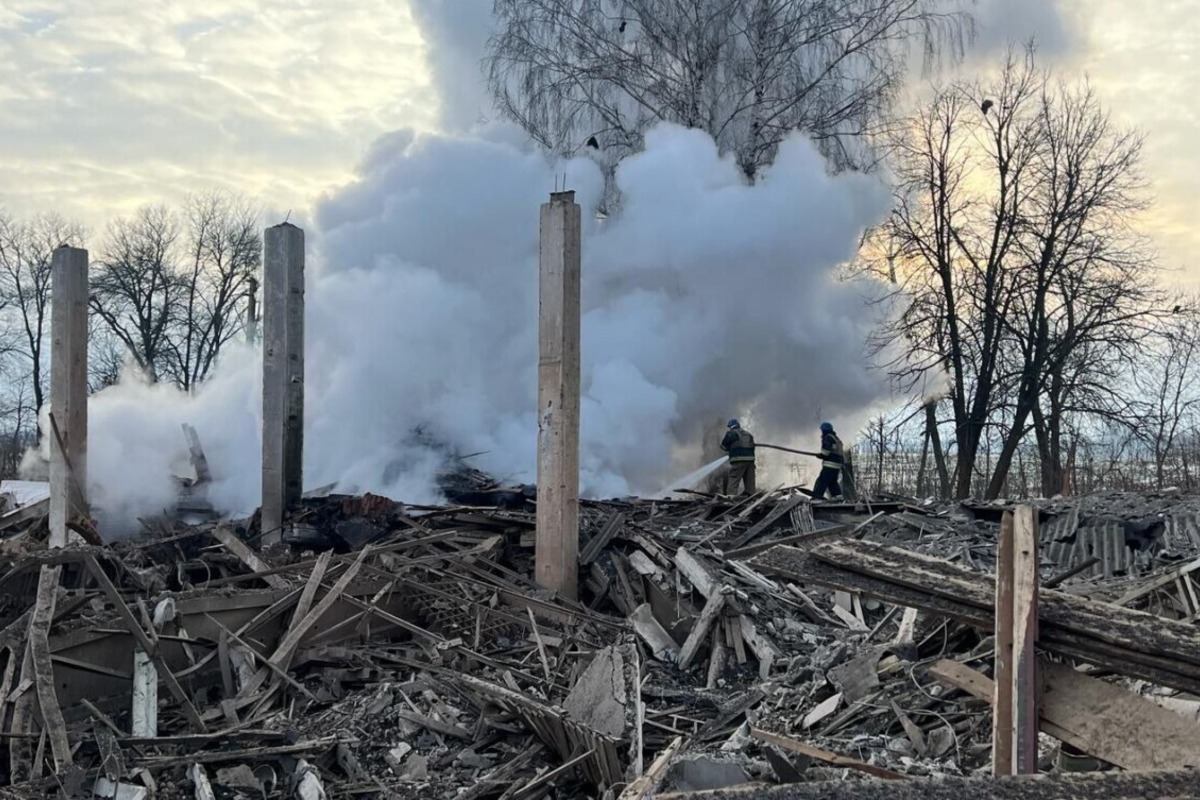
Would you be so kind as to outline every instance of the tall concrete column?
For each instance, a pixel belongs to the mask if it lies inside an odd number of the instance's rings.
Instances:
[[[555,590],[563,597],[574,599],[577,595],[578,571],[578,496],[579,478],[581,217],[579,205],[574,202],[574,191],[554,192],[540,211],[539,296],[538,440],[536,547],[536,580],[541,586]]]
[[[86,519],[89,515],[86,491],[87,475],[87,417],[88,273],[88,250],[63,246],[54,251],[52,261],[51,334],[51,426],[43,433],[50,437],[50,496],[49,519],[51,547],[65,547],[68,540],[68,523]]]
[[[285,514],[299,503],[302,493],[302,469],[304,402],[304,268],[305,250],[303,230],[286,222],[265,230],[264,263],[264,294],[262,326],[263,367],[262,477],[261,544],[265,546],[280,542]]]

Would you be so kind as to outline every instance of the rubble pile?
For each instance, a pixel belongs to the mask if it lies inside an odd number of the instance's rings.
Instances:
[[[684,497],[581,502],[579,600],[560,598],[533,583],[535,493],[528,487],[508,489],[475,472],[445,479],[457,503],[442,507],[407,505],[373,495],[307,497],[277,547],[258,548],[258,520],[200,522],[164,515],[130,540],[45,549],[45,499],[25,485],[0,508],[0,772],[5,796],[260,798],[384,797],[459,800],[661,796],[722,789],[814,798],[827,782],[853,782],[880,798],[887,785],[929,777],[971,785],[991,773],[992,580],[1002,505],[924,503],[900,496],[824,505],[793,488],[738,499],[695,492]],[[1179,770],[1200,765],[1195,734],[1200,705],[1200,635],[1195,628],[1200,538],[1191,538],[1200,500],[1168,493],[1158,497],[1110,496],[1041,501],[1041,647],[1053,697],[1043,710],[1042,770]],[[1138,737],[1107,735],[1108,710],[1142,726]],[[1089,697],[1106,699],[1085,715]]]

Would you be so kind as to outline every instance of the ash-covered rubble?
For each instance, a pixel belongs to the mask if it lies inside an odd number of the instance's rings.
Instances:
[[[0,517],[2,574],[0,698],[4,699],[0,767],[8,796],[190,797],[563,798],[629,798],[730,787],[816,786],[828,782],[963,778],[971,782],[990,773],[992,715],[982,689],[992,672],[990,591],[1002,505],[925,503],[889,496],[852,505],[812,504],[802,490],[785,489],[741,499],[696,493],[687,498],[581,502],[580,598],[565,601],[533,583],[535,493],[528,487],[507,488],[460,462],[443,484],[450,506],[414,506],[371,495],[310,495],[294,513],[282,547],[257,549],[257,519],[196,524],[157,520],[138,538],[47,552],[41,518]],[[1091,664],[1082,673],[1150,708],[1196,725],[1200,671],[1192,647],[1197,547],[1183,540],[1200,498],[1168,494],[1143,498],[1113,495],[1041,501],[1044,654],[1056,664]],[[1039,765],[1047,772],[1194,767],[1145,725],[1142,742],[1111,743],[1064,723],[1055,729],[1068,745],[1043,734]],[[1149,518],[1161,521],[1148,543],[1121,539],[1092,564],[1095,533]],[[1121,642],[1136,623],[1145,629],[1139,642]]]

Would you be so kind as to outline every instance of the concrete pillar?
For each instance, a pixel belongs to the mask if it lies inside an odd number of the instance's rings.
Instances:
[[[285,514],[299,502],[302,492],[302,468],[304,401],[304,232],[299,228],[286,222],[265,230],[264,265],[264,294],[262,328],[263,346],[263,383],[261,544],[265,546],[280,542]]]
[[[86,492],[87,474],[87,418],[88,272],[88,250],[62,246],[52,256],[51,342],[51,387],[50,400],[52,419],[49,430],[44,432],[50,439],[50,496],[49,519],[51,547],[65,547],[68,540],[68,523],[88,518],[89,514]]]
[[[580,266],[581,214],[572,191],[555,192],[540,211],[539,277],[538,462],[537,471],[536,580],[541,586],[555,590],[563,597],[573,599],[577,597],[580,377]]]

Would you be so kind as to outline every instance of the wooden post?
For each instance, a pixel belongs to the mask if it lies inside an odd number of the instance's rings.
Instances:
[[[1012,553],[1014,578],[1013,587],[1013,704],[1012,710],[1014,774],[1037,774],[1039,685],[1037,675],[1038,663],[1035,647],[1038,634],[1038,618],[1039,562],[1037,509],[1028,505],[1022,505],[1014,512]]]
[[[55,251],[52,258],[51,361],[51,426],[43,434],[50,437],[50,468],[49,545],[53,548],[65,547],[68,540],[68,523],[87,518],[89,514],[86,493],[87,471],[87,436],[88,250],[63,246]]]
[[[1036,509],[1026,505],[1003,515],[997,553],[995,634],[995,693],[993,703],[993,775],[1031,774],[1037,772],[1038,704],[1037,667],[1035,647],[1037,631],[1038,558]]]
[[[542,586],[557,591],[563,598],[577,598],[580,379],[581,209],[574,201],[574,191],[554,192],[540,210],[539,284],[538,453],[537,477],[536,580]]]
[[[994,776],[1012,775],[1013,758],[1012,744],[1013,632],[1012,616],[1013,580],[1013,515],[1007,511],[1002,517],[999,540],[997,545],[994,637],[995,641],[994,664],[995,693],[993,697],[992,744],[992,767]]]
[[[150,655],[135,644],[133,654],[133,684],[131,726],[131,732],[134,737],[151,738],[158,736],[158,673]]]
[[[302,471],[304,400],[304,276],[305,242],[303,230],[286,222],[265,230],[264,264],[263,345],[262,494],[261,545],[266,546],[281,542],[285,515],[299,502],[302,492]]]

